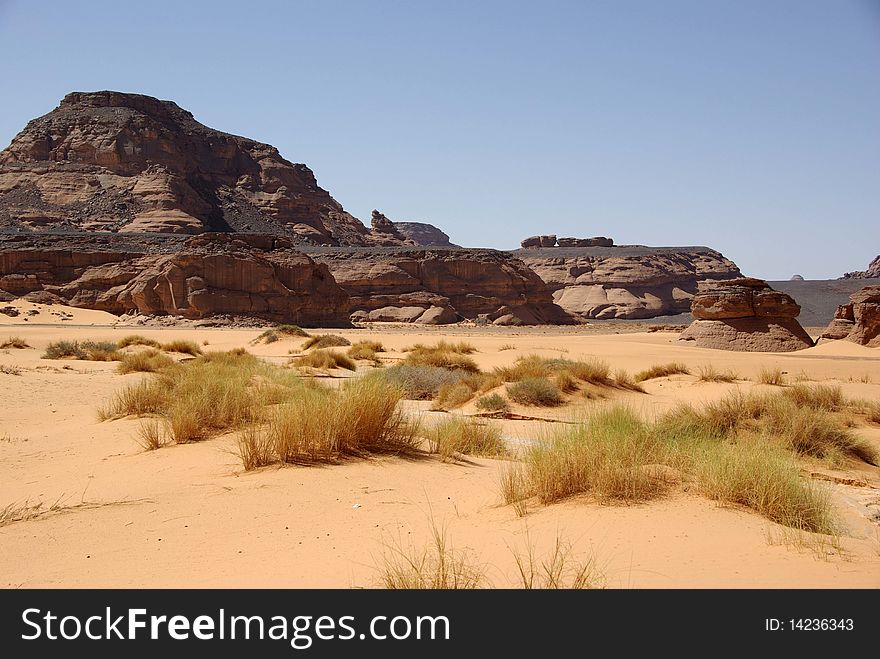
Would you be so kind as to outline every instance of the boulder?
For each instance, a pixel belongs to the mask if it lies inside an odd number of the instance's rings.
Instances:
[[[787,352],[799,350],[813,345],[813,341],[796,320],[801,308],[789,295],[774,290],[763,280],[748,278],[739,278],[727,281],[706,283],[701,286],[692,302],[693,323],[680,335],[679,340],[692,342],[699,347],[730,350],[758,352]]]

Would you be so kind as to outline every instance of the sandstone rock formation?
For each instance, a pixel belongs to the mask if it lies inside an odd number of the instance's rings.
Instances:
[[[273,146],[207,128],[174,103],[140,95],[104,91],[67,94],[57,109],[28,123],[0,155],[0,228],[28,231],[75,230],[196,234],[208,231],[274,233],[305,243],[335,245],[371,245],[371,232],[320,187],[308,166],[286,161]],[[378,241],[385,245],[395,242],[386,232]]]
[[[348,296],[335,282],[327,269],[293,247],[289,240],[272,236],[212,234],[174,240],[168,238],[131,240],[94,237],[42,236],[35,240],[22,236],[3,236],[0,240],[0,290],[19,296],[38,291],[53,293],[72,306],[103,310],[117,314],[129,312],[199,318],[225,314],[263,318],[271,321],[323,326],[348,324]]]
[[[880,278],[880,254],[873,260],[872,260],[866,271],[860,271],[850,272],[843,275],[843,279],[857,279]]]
[[[368,239],[370,243],[380,246],[415,245],[413,241],[402,234],[394,222],[388,219],[385,215],[374,209],[371,216],[371,231]]]
[[[560,237],[557,242],[559,247],[612,247],[614,244],[611,238],[604,237],[582,238]]]
[[[353,320],[389,321],[441,324],[476,318],[481,315],[498,324],[525,324],[566,323],[571,321],[553,301],[550,292],[540,278],[519,260],[506,253],[488,249],[374,249],[370,250],[320,249],[313,248],[308,251],[316,261],[327,265],[337,282],[350,295]]]
[[[856,343],[872,347],[880,347],[880,286],[868,286],[851,295],[849,304],[839,306],[835,317],[821,336],[830,339],[847,339]]]
[[[428,223],[414,222],[394,222],[397,229],[404,237],[412,241],[415,245],[429,247],[459,247],[451,242],[448,235],[438,228]]]
[[[791,276],[790,281],[805,281],[803,276],[799,274],[795,274]]]
[[[532,236],[521,241],[521,247],[524,249],[546,247],[555,247],[557,243],[557,237],[554,235],[546,235],[542,236]]]
[[[812,346],[813,341],[796,320],[801,308],[790,296],[773,290],[763,279],[742,278],[727,281],[704,284],[693,298],[692,311],[695,320],[680,336],[680,341],[690,341],[701,347],[730,350],[764,352],[789,352]]]
[[[742,276],[737,266],[717,252],[706,248],[652,248],[627,246],[612,248],[587,248],[524,249],[517,253],[524,262],[541,277],[553,292],[554,301],[573,317],[583,321],[591,319],[635,319],[677,314],[689,311],[690,303],[700,281],[729,279]]]

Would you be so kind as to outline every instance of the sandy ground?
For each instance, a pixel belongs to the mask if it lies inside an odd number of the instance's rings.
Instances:
[[[450,543],[482,564],[493,586],[515,585],[514,552],[532,545],[540,557],[560,536],[580,559],[592,555],[612,587],[880,587],[880,526],[870,518],[880,515],[880,470],[864,464],[835,472],[818,463],[804,469],[825,478],[846,529],[838,551],[812,542],[799,545],[781,541],[791,535],[751,511],[719,506],[691,492],[679,491],[645,505],[605,506],[584,497],[545,507],[536,506],[522,519],[501,502],[498,483],[503,461],[479,459],[449,465],[431,457],[415,460],[380,458],[322,467],[279,467],[244,473],[234,452],[234,435],[145,453],[134,440],[137,420],[98,422],[95,409],[123,385],[148,375],[117,375],[114,363],[40,359],[45,346],[53,340],[114,340],[134,332],[158,339],[191,338],[212,351],[241,346],[280,364],[298,340],[249,347],[259,330],[201,328],[169,329],[116,327],[117,318],[100,312],[16,302],[23,314],[13,318],[0,314],[0,342],[13,335],[26,339],[31,349],[0,351],[0,506],[42,503],[44,514],[0,527],[0,587],[139,587],[370,587],[378,585],[377,565],[390,546],[423,546],[433,525],[445,528]],[[880,352],[839,340],[791,354],[755,354],[705,350],[677,344],[674,332],[599,333],[595,328],[376,328],[334,331],[353,340],[382,340],[391,362],[411,343],[465,338],[477,347],[476,361],[487,369],[530,353],[578,358],[594,355],[631,372],[662,362],[682,361],[695,370],[703,364],[736,371],[744,379],[732,384],[698,383],[692,375],[646,382],[647,394],[623,393],[615,395],[649,416],[684,402],[699,403],[720,398],[736,388],[762,387],[751,382],[763,367],[780,367],[793,380],[834,381],[850,396],[880,400]],[[534,439],[558,420],[577,418],[603,402],[585,402],[551,411],[513,410],[549,421],[502,421],[505,435],[512,443]],[[406,403],[428,423],[443,416],[421,403]],[[859,426],[854,430],[880,446],[880,426]]]

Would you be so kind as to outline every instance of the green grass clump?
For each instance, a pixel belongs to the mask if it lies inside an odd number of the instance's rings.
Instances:
[[[288,336],[305,337],[309,337],[310,334],[297,325],[289,324],[280,324],[273,329],[276,333]]]
[[[478,421],[472,418],[454,417],[438,424],[429,430],[427,437],[428,441],[429,451],[439,455],[443,461],[455,460],[457,454],[496,457],[507,455],[508,451],[503,439],[500,427]]]
[[[329,334],[315,335],[307,339],[302,345],[302,349],[306,350],[313,349],[323,349],[333,347],[341,347],[350,346],[351,342],[342,336]]]
[[[561,391],[557,385],[544,377],[528,377],[507,385],[507,394],[512,401],[529,406],[551,407],[560,405],[563,401]]]
[[[175,363],[174,360],[154,349],[150,349],[133,353],[124,354],[116,370],[122,374],[126,374],[136,372],[155,372],[171,366]]]
[[[318,349],[310,352],[302,356],[291,358],[290,363],[297,367],[308,367],[321,370],[338,369],[343,369],[353,371],[357,371],[357,365],[352,359],[344,354],[332,350]]]
[[[81,343],[76,341],[59,341],[48,344],[43,359],[58,359],[71,358],[80,360],[101,361],[117,361],[122,359],[122,355],[118,352],[116,343],[105,341],[85,341]]]
[[[651,379],[666,377],[677,374],[690,374],[690,371],[685,364],[677,362],[668,362],[670,363],[654,365],[645,370],[638,372],[634,378],[636,382],[642,382]]]

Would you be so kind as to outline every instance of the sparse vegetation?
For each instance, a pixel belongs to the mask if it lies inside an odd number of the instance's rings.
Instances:
[[[557,535],[553,548],[548,557],[542,560],[537,559],[533,545],[529,544],[524,554],[513,552],[517,568],[520,587],[524,589],[591,589],[604,587],[605,578],[592,556],[582,561],[575,560],[573,547]]]
[[[796,384],[784,390],[783,395],[799,407],[805,407],[813,409],[829,411],[840,411],[846,406],[846,400],[840,387],[836,385],[825,385],[821,384],[812,386],[801,384]]]
[[[634,378],[636,382],[642,382],[648,380],[679,374],[689,375],[690,371],[685,364],[678,362],[668,362],[670,363],[654,365],[643,371],[638,372]]]
[[[558,386],[545,377],[527,377],[506,386],[507,393],[511,400],[524,405],[533,406],[550,407],[560,405],[563,401],[562,395]]]
[[[475,404],[476,408],[482,411],[491,412],[505,412],[510,408],[507,400],[497,392],[478,398]]]
[[[495,368],[495,372],[504,382],[517,382],[530,378],[541,378],[558,377],[563,373],[578,381],[603,386],[613,386],[609,365],[599,360],[580,360],[576,361],[563,358],[547,358],[536,355],[527,355],[516,360],[512,366]]]
[[[13,365],[0,364],[0,373],[8,375],[19,376],[22,372],[21,368]]]
[[[500,346],[499,345],[498,351],[516,350],[516,346],[513,344],[507,343]]]
[[[455,460],[458,454],[492,457],[505,456],[508,452],[500,429],[497,425],[481,422],[472,418],[454,417],[438,424],[430,429],[427,434],[429,451],[439,455],[443,461]]]
[[[31,347],[25,340],[20,337],[16,336],[11,336],[1,342],[0,343],[0,349],[26,349]]]
[[[785,379],[785,375],[780,368],[765,368],[760,371],[758,378],[759,383],[774,386],[782,386],[786,384]]]
[[[273,329],[279,334],[290,336],[303,337],[308,337],[311,335],[299,326],[291,324],[280,324]]]
[[[732,371],[719,371],[713,365],[699,367],[699,381],[704,382],[729,383],[735,382],[738,378],[738,375]]]
[[[308,367],[321,370],[338,369],[343,369],[351,371],[357,371],[357,364],[349,357],[342,353],[336,351],[324,349],[318,349],[301,356],[292,358],[290,363],[297,367]]]
[[[269,329],[264,331],[254,339],[251,342],[252,346],[261,343],[271,344],[280,340],[279,335],[275,330]]]
[[[617,388],[644,393],[645,393],[644,388],[637,382],[633,378],[626,370],[618,369],[615,373],[614,383]]]
[[[117,368],[118,372],[122,374],[126,374],[136,372],[155,372],[173,365],[174,360],[154,349],[148,349],[148,350],[124,354]]]
[[[534,495],[527,471],[523,464],[517,461],[508,463],[502,471],[500,480],[501,492],[504,503],[513,507],[518,517],[526,516],[528,510],[527,500]]]
[[[475,373],[466,373],[457,381],[441,385],[436,396],[434,409],[449,410],[463,405],[479,394],[490,390],[502,384],[500,378],[491,374]]]
[[[137,433],[137,441],[147,451],[159,449],[165,444],[160,423],[158,419],[149,419],[140,422]]]
[[[323,334],[319,335],[314,335],[308,338],[302,345],[302,349],[306,350],[313,349],[324,349],[334,347],[341,347],[350,346],[351,342],[342,336],[330,334]]]

